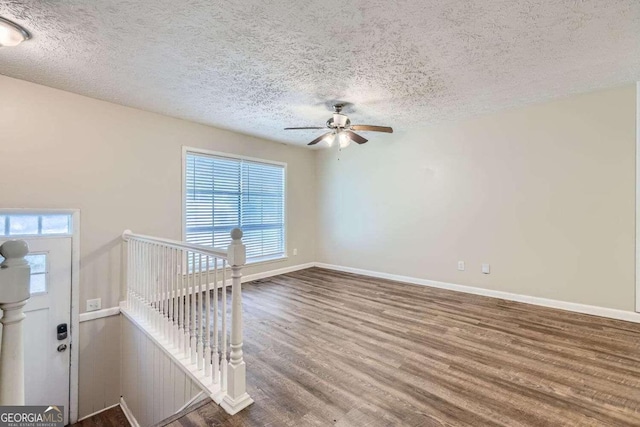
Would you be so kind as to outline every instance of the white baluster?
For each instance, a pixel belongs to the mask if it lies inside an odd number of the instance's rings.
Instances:
[[[139,244],[136,240],[132,241],[133,245],[134,255],[133,259],[134,259],[133,269],[134,283],[134,292],[133,309],[135,314],[139,315],[139,302],[140,294],[139,292],[140,288],[139,273],[140,269],[139,254]]]
[[[208,255],[206,258],[206,275],[205,298],[205,336],[204,347],[205,357],[204,361],[205,367],[205,375],[210,378],[211,374],[211,344],[210,337],[211,331],[210,324],[211,320],[210,281],[210,258]]]
[[[228,363],[227,356],[227,292],[226,275],[227,261],[223,259],[222,272],[221,305],[222,303],[221,312],[221,345],[220,349],[221,359],[220,373],[221,381],[221,390],[226,393],[227,387],[227,367]]]
[[[231,233],[232,241],[228,248],[228,258],[232,271],[232,297],[230,351],[228,373],[227,393],[221,404],[226,411],[232,415],[254,402],[246,391],[246,367],[243,357],[242,304],[241,281],[242,274],[241,270],[246,262],[246,249],[241,240],[243,234],[241,230],[236,228]]]
[[[145,274],[146,296],[146,303],[145,305],[147,314],[147,318],[150,327],[153,327],[153,298],[152,275],[153,247],[151,243],[146,243],[145,248]]]
[[[157,244],[152,244],[152,252],[151,273],[152,279],[151,283],[152,295],[152,316],[154,328],[157,334],[159,329],[158,312],[157,308],[158,306],[158,297],[157,293],[158,285],[158,248]]]
[[[173,321],[172,317],[173,313],[172,298],[173,292],[172,283],[173,285],[172,265],[173,259],[172,254],[173,250],[169,247],[165,247],[166,270],[167,280],[165,287],[166,289],[165,299],[167,307],[166,318],[165,317],[167,340],[171,346],[173,343]]]
[[[189,293],[190,279],[189,251],[185,251],[185,258],[184,256],[185,264],[185,289],[184,287],[185,296],[183,305],[184,309],[184,352],[186,357],[189,357],[190,353],[190,297]]]
[[[132,286],[132,282],[131,278],[132,272],[132,268],[131,255],[132,253],[131,249],[132,243],[129,241],[124,243],[126,246],[126,301],[127,307],[131,308],[132,297],[131,299]]]
[[[197,326],[197,366],[199,370],[203,369],[203,317],[204,319],[203,312],[204,309],[203,304],[202,286],[203,284],[202,255],[198,252],[198,285],[197,294],[198,298],[197,305]]]
[[[151,327],[153,324],[153,302],[152,289],[152,261],[153,259],[152,244],[148,243],[145,246],[146,253],[145,260],[145,274],[146,296],[146,305],[147,319]]]
[[[160,252],[160,246],[156,244],[154,247],[154,264],[153,268],[154,276],[154,293],[155,315],[155,327],[156,331],[162,334],[162,321],[161,298],[161,272],[160,263],[161,259]]]
[[[156,295],[157,330],[161,336],[164,336],[163,299],[162,300],[163,284],[163,274],[162,251],[162,246],[157,244],[156,249],[156,270],[155,268],[157,278],[156,283]]]
[[[185,287],[185,262],[186,256],[185,251],[181,250],[179,251],[180,257],[180,274],[179,278],[180,282],[180,289],[179,308],[178,306],[179,314],[179,333],[180,347],[182,350],[182,352],[186,354],[186,345],[185,334],[187,333],[185,329],[185,300],[186,296]]]
[[[164,293],[165,283],[165,267],[164,250],[164,246],[160,245],[158,248],[158,301],[159,327],[160,327],[159,331],[161,337],[166,338],[166,330]]]
[[[132,272],[132,279],[133,283],[132,290],[132,302],[129,308],[133,310],[133,312],[137,313],[138,286],[139,285],[137,276],[139,267],[137,257],[138,256],[137,249],[137,241],[131,240],[128,242],[131,244],[132,254],[132,262],[131,266]]]
[[[171,297],[171,302],[172,338],[172,345],[178,349],[178,337],[177,314],[177,249],[172,249],[171,254],[171,290],[172,288]]]
[[[145,285],[146,289],[145,294],[145,304],[146,318],[150,326],[152,325],[152,298],[151,275],[152,247],[150,243],[145,243]]]
[[[218,259],[214,257],[214,299],[213,304],[214,308],[213,319],[213,358],[213,365],[212,369],[213,381],[216,385],[218,383],[220,378],[219,371],[220,367],[219,362],[220,357],[219,352],[219,344],[218,317],[219,313],[218,302],[219,287],[218,282]]]
[[[191,339],[190,343],[191,347],[191,363],[196,364],[197,353],[196,322],[196,260],[195,253],[193,253],[192,258],[192,276],[191,303]]]
[[[160,246],[160,266],[159,270],[160,282],[160,304],[161,326],[161,335],[166,339],[167,324],[166,301],[166,269],[167,265],[165,256],[166,248],[165,246]]]
[[[140,242],[134,240],[133,247],[135,252],[133,256],[134,256],[134,269],[133,274],[136,284],[136,289],[135,291],[136,297],[134,301],[134,311],[137,315],[141,314],[140,302],[142,298],[142,282],[140,279],[140,270],[142,263],[142,258],[140,255]]]
[[[164,261],[165,265],[164,270],[165,274],[164,291],[164,296],[163,300],[165,308],[164,321],[165,338],[170,345],[172,342],[172,331],[171,308],[170,300],[171,302],[171,248],[165,245],[164,250]]]
[[[0,320],[2,327],[2,334],[0,352],[0,405],[24,405],[24,362],[23,321],[26,317],[23,310],[30,296],[29,288],[30,278],[30,266],[24,258],[28,252],[28,244],[23,241],[12,240],[4,243],[0,248],[0,253],[5,259],[0,266],[0,308],[3,312],[3,316]]]
[[[137,252],[137,242],[134,240],[130,240],[129,243],[131,244],[132,254],[132,263],[130,267],[132,270],[133,285],[132,288],[132,302],[130,308],[134,313],[137,312],[136,305],[137,300],[138,284],[137,275],[138,271]]]
[[[149,301],[148,296],[148,260],[149,254],[148,247],[148,243],[141,242],[141,269],[142,291],[142,306],[144,310],[144,314],[143,319],[148,323],[150,319],[147,305]]]
[[[143,319],[142,305],[144,298],[143,273],[143,267],[142,246],[143,246],[142,242],[136,242],[136,270],[137,292],[137,314]]]

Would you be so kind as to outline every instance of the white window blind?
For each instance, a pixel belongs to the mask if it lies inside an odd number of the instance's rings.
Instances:
[[[186,185],[186,241],[213,247],[226,248],[230,241],[230,231],[236,227],[242,228],[244,234],[243,239],[247,252],[247,259],[254,261],[284,256],[285,248],[284,199],[285,169],[280,165],[197,153],[187,152],[185,177]]]

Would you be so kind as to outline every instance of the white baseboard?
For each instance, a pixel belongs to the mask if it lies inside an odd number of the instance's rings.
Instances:
[[[106,317],[114,316],[120,314],[120,307],[116,306],[117,307],[112,307],[108,308],[79,314],[79,321],[80,323]]]
[[[103,412],[118,406],[121,404],[117,403],[112,405],[111,405],[100,410],[94,412],[88,415],[82,417],[77,420],[77,422],[79,422],[97,415]]]
[[[637,323],[640,323],[640,313],[563,301],[524,295],[470,286],[454,284],[386,273],[362,269],[322,263],[315,263],[316,267],[380,278],[406,283],[425,286],[496,298],[558,309],[585,314],[609,318]]]
[[[125,416],[129,422],[132,427],[140,427],[140,425],[133,414],[128,407],[123,397],[121,395],[120,399],[120,403],[119,404]]]

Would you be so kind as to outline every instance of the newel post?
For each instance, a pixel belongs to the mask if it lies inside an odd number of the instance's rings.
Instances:
[[[246,368],[243,355],[242,295],[241,286],[242,268],[246,262],[246,249],[242,241],[243,232],[238,227],[231,231],[232,241],[228,248],[228,261],[232,271],[232,293],[230,349],[230,357],[227,375],[227,393],[220,404],[231,416],[254,402],[246,391]]]
[[[2,335],[0,347],[0,405],[24,405],[25,398],[24,391],[24,358],[23,321],[25,317],[23,309],[29,299],[30,267],[25,257],[28,252],[27,242],[16,240],[6,242],[0,246],[0,253],[5,259],[0,265],[0,309],[4,312],[0,322],[2,326]]]

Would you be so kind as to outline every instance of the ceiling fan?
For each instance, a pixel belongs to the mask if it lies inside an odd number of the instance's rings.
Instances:
[[[348,117],[341,112],[345,104],[333,104],[334,112],[332,118],[328,119],[325,127],[289,127],[284,130],[291,130],[330,129],[330,131],[311,141],[308,145],[314,145],[325,139],[331,146],[336,138],[339,144],[340,148],[345,148],[353,141],[359,144],[367,143],[367,139],[355,133],[354,131],[372,131],[377,132],[394,133],[391,127],[367,125],[353,125]]]

